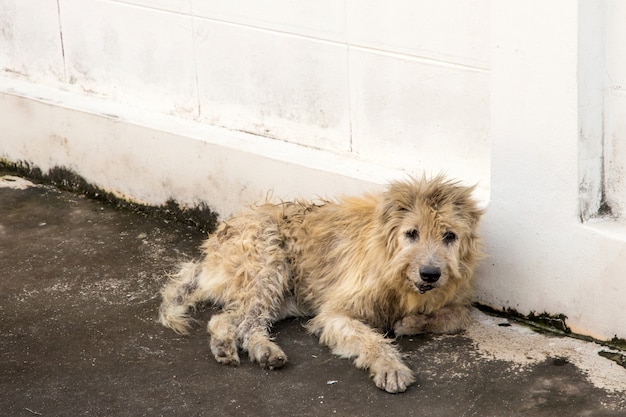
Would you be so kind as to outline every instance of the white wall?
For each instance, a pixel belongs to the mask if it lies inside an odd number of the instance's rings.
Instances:
[[[620,45],[606,41],[605,24],[622,22],[625,16],[606,13],[610,9],[617,11],[617,2],[585,0],[578,3],[564,0],[549,3],[538,1],[492,1],[491,11],[492,27],[491,117],[492,165],[491,199],[483,230],[488,242],[489,259],[483,264],[479,282],[479,300],[503,308],[512,308],[524,314],[534,311],[565,314],[573,331],[601,338],[625,337],[626,323],[622,318],[626,307],[626,229],[622,218],[597,217],[598,206],[586,204],[599,196],[600,190],[616,178],[606,171],[602,154],[607,150],[607,130],[602,129],[604,100],[603,75],[606,70],[601,58]]]
[[[141,0],[0,0],[0,21],[7,35],[0,37],[0,67],[5,76],[53,86],[83,96],[97,97],[120,104],[251,134],[284,141],[411,173],[444,171],[489,186],[489,113],[489,42],[487,1],[441,1],[434,10],[428,3],[399,0],[383,3],[372,1],[335,1],[297,2],[277,0],[266,2],[235,0],[226,2]],[[42,63],[31,65],[35,57]]]
[[[623,52],[626,39],[626,29],[622,23],[623,19],[626,15],[626,3],[618,0],[598,1],[582,1],[580,11],[584,16],[579,33],[579,64],[580,76],[579,89],[581,110],[580,115],[581,145],[584,149],[579,153],[581,168],[579,175],[581,180],[581,212],[583,219],[589,220],[597,216],[598,210],[611,213],[618,217],[623,217],[626,209],[626,182],[623,177],[626,172],[626,84],[626,60]]]
[[[626,213],[626,60],[626,27],[623,23],[626,18],[626,1],[612,0],[605,5],[602,26],[606,32],[605,37],[605,82],[603,91],[605,115],[605,139],[606,143],[604,157],[606,161],[606,175],[607,179],[606,190],[608,203],[615,214],[623,218]]]
[[[626,200],[624,126],[626,63],[623,53],[625,7],[619,0],[483,1],[346,0],[303,2],[280,0],[211,2],[203,0],[0,0],[0,158],[29,161],[45,170],[57,165],[69,167],[103,188],[140,201],[159,204],[172,197],[184,204],[209,203],[223,215],[265,197],[268,189],[285,198],[362,191],[408,173],[443,172],[480,185],[478,196],[488,209],[482,227],[489,255],[478,273],[478,301],[500,308],[568,315],[567,324],[577,332],[601,338],[626,337],[626,322],[620,319],[626,307],[626,228],[622,221]],[[611,206],[613,217],[603,216],[602,204]]]

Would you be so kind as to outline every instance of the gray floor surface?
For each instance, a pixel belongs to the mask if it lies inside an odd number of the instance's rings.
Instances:
[[[621,376],[626,388],[626,369],[596,354],[602,347],[591,343],[591,354],[581,354],[587,347],[575,347],[561,352],[548,347],[570,340],[536,335],[504,320],[475,313],[480,323],[472,331],[452,336],[421,336],[397,340],[409,364],[416,372],[419,382],[404,393],[391,395],[377,389],[366,373],[355,368],[348,360],[337,358],[305,331],[302,318],[280,322],[272,332],[289,357],[289,363],[283,369],[268,372],[245,360],[238,368],[221,366],[211,358],[205,324],[211,313],[210,305],[194,314],[199,322],[189,337],[179,336],[155,322],[160,299],[158,291],[177,262],[195,256],[203,234],[188,225],[125,211],[47,185],[19,189],[20,181],[11,177],[0,181],[0,268],[0,416],[475,416],[626,416],[625,392],[619,388]],[[504,347],[505,352],[486,351],[481,331],[495,335],[495,345]],[[575,355],[606,362],[581,368]],[[514,349],[523,353],[520,361],[505,355]],[[538,343],[544,343],[547,348],[533,354]],[[504,341],[513,340],[510,349]]]

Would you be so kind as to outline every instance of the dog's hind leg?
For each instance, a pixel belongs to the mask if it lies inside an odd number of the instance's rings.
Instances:
[[[238,339],[242,348],[247,351],[251,360],[259,363],[262,368],[271,369],[279,368],[285,365],[287,361],[287,356],[279,346],[271,340],[269,329],[272,323],[278,316],[280,309],[280,304],[283,298],[282,292],[274,292],[265,288],[258,288],[255,297],[247,302],[240,310],[243,312],[241,321],[237,328]]]
[[[368,369],[377,387],[391,393],[403,392],[415,379],[411,370],[403,363],[400,353],[390,340],[360,321],[341,314],[328,314],[322,313],[313,318],[308,324],[308,329],[320,338],[320,342],[330,347],[334,354],[347,358],[353,358],[356,366],[361,369]]]
[[[239,240],[241,247],[246,255],[238,266],[237,273],[242,283],[239,292],[233,302],[237,326],[236,332],[238,345],[247,352],[251,360],[257,362],[262,367],[268,369],[281,368],[287,361],[287,357],[281,348],[270,339],[270,327],[284,312],[285,298],[289,288],[290,272],[284,238],[275,219],[269,218],[263,218],[255,228],[248,226],[246,233]]]
[[[231,311],[227,311],[213,315],[209,321],[207,329],[210,335],[210,348],[216,360],[220,363],[227,365],[231,365],[238,366],[240,362],[237,350],[236,331],[237,327],[236,320],[236,315]]]

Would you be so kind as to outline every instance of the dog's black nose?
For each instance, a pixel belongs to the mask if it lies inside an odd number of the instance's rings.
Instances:
[[[419,270],[420,276],[423,281],[429,283],[433,283],[439,280],[441,274],[441,270],[439,267],[431,266],[421,266]]]

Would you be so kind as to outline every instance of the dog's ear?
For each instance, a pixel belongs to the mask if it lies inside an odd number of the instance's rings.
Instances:
[[[402,213],[407,212],[408,208],[400,203],[389,198],[385,193],[383,197],[378,205],[377,209],[378,215],[379,220],[384,224],[388,224],[391,220],[396,219],[402,215]]]
[[[403,182],[396,182],[390,184],[386,190],[381,195],[376,210],[377,220],[379,223],[379,229],[382,233],[385,239],[386,246],[390,253],[394,253],[398,246],[397,235],[398,231],[401,227],[408,212],[414,209],[416,196],[414,187],[411,187],[409,183]]]
[[[470,187],[456,185],[455,204],[458,213],[462,216],[472,229],[477,225],[484,212],[484,210],[479,207],[473,196],[473,192],[476,187],[475,185]]]
[[[397,182],[389,185],[387,189],[382,194],[377,209],[379,220],[384,224],[390,223],[388,222],[403,216],[403,212],[409,211],[412,207],[416,197],[414,192],[404,183]]]
[[[457,198],[456,203],[457,212],[469,227],[469,233],[460,241],[461,264],[461,270],[463,275],[470,277],[478,261],[485,258],[483,250],[482,241],[478,234],[478,227],[479,221],[484,213],[484,209],[480,208],[472,195],[475,186],[473,187],[467,187],[462,190],[462,195]]]

